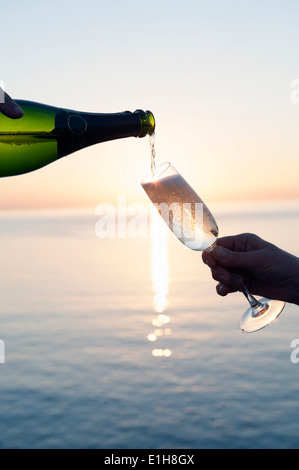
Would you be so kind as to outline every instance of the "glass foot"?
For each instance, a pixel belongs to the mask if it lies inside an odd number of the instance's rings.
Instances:
[[[241,331],[245,333],[249,333],[257,331],[265,327],[274,321],[279,315],[282,311],[285,305],[285,302],[276,300],[271,300],[264,298],[259,300],[260,308],[255,308],[249,307],[244,314],[240,321],[239,326]]]

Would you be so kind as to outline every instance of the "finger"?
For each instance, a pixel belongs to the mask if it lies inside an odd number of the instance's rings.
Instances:
[[[217,267],[217,263],[215,259],[211,253],[203,252],[202,255],[202,259],[205,264],[212,269]]]
[[[246,252],[232,251],[222,246],[216,246],[213,251],[213,256],[217,262],[221,265],[230,269],[238,268],[251,270],[258,267],[261,260],[259,250],[254,251],[250,252]]]
[[[211,274],[214,280],[224,284],[229,285],[232,283],[232,274],[226,269],[220,265],[215,266],[217,267],[211,269]]]
[[[211,273],[214,280],[216,280],[222,284],[224,284],[231,287],[233,290],[237,290],[244,284],[244,280],[243,276],[237,273],[231,272],[219,265],[216,268],[211,270]]]
[[[236,292],[240,291],[240,288],[233,286],[229,286],[225,284],[221,283],[220,283],[216,285],[216,290],[219,296],[225,296],[229,294],[230,293]]]
[[[229,293],[230,293],[229,287],[224,284],[220,283],[216,286],[216,292],[221,296],[225,296]]]
[[[258,249],[264,247],[267,242],[266,242],[255,234],[247,233],[232,236],[222,237],[217,240],[217,245],[235,251],[249,251]]]
[[[17,119],[22,117],[24,114],[23,110],[20,107],[7,93],[4,93],[4,102],[0,104],[0,110],[4,115],[13,119]]]

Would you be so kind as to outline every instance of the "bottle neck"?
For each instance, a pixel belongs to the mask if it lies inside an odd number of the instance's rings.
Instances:
[[[128,111],[120,113],[107,114],[76,112],[65,110],[56,115],[55,128],[55,133],[62,136],[59,146],[61,155],[69,153],[69,146],[74,151],[99,143],[129,137],[143,137],[154,132],[155,124],[154,118],[151,112],[138,110],[133,113]],[[69,130],[66,137],[65,133],[65,129]]]

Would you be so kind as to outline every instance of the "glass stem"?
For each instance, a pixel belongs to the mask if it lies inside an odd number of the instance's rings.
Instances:
[[[268,310],[269,306],[266,304],[264,304],[255,299],[246,287],[246,286],[243,285],[242,287],[242,291],[245,296],[247,299],[251,307],[253,312],[252,311],[253,316],[258,316],[264,313]]]

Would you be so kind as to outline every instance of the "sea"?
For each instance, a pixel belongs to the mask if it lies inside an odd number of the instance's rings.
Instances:
[[[85,210],[1,211],[0,219],[0,449],[284,449],[299,448],[299,353],[299,306],[288,304],[275,323],[257,333],[245,334],[239,330],[239,320],[248,305],[242,293],[231,294],[224,298],[216,295],[216,284],[198,252],[190,250],[169,234],[152,230],[143,231],[131,230],[130,235],[109,229],[104,237],[100,214],[93,208]],[[251,231],[299,257],[299,201],[209,204],[218,224],[221,237]]]

